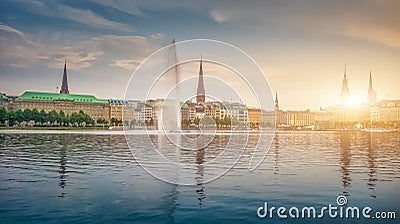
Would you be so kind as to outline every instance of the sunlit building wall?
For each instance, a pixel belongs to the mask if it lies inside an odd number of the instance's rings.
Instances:
[[[381,101],[375,105],[375,109],[377,105],[378,107],[379,121],[399,121],[400,119],[400,100],[383,100]]]

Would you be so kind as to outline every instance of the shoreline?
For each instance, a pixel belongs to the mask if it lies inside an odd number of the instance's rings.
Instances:
[[[107,129],[109,128],[89,128],[75,127],[61,128],[57,127],[53,128],[46,127],[36,128],[10,128],[0,127],[0,134],[84,134],[107,135],[113,135],[148,134],[152,135],[165,134],[164,132],[155,130],[137,129],[125,130],[121,127],[122,128]],[[364,129],[343,129],[309,130],[283,130],[275,129],[273,133],[280,133],[313,132],[355,132],[378,133],[389,133],[400,132],[400,130],[396,129],[370,129],[372,130]],[[255,130],[239,131],[217,130],[215,134],[239,134],[246,133],[250,134],[261,133],[272,133],[266,130],[267,131]],[[198,132],[194,132],[191,130],[183,130],[181,131],[170,131],[169,134],[180,134],[184,135],[189,134],[199,134]]]

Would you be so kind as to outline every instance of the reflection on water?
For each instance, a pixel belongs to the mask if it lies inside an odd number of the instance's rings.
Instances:
[[[64,197],[65,193],[64,189],[66,185],[66,165],[67,161],[66,152],[66,147],[65,145],[61,148],[60,153],[60,171],[59,169],[60,177],[59,176],[60,180],[59,186],[60,186],[62,190],[61,195],[58,196],[60,197]]]
[[[343,193],[343,195],[347,196],[349,195],[348,188],[351,187],[351,178],[350,174],[349,167],[351,161],[350,144],[350,133],[348,132],[341,132],[339,137],[341,150],[340,153],[340,163],[342,175]]]
[[[370,135],[368,139],[368,166],[369,170],[368,175],[368,182],[367,184],[371,190],[370,196],[375,198],[376,196],[375,192],[374,190],[376,185],[375,183],[377,179],[376,178],[377,169],[376,169],[375,165],[376,155],[375,157],[376,140],[373,136],[373,133],[370,133]]]
[[[197,170],[196,174],[198,174],[198,176],[196,178],[198,188],[196,191],[198,194],[198,204],[201,208],[204,199],[206,198],[205,188],[203,184],[204,180],[203,176],[204,172],[204,166],[203,166],[205,150],[203,147],[202,149],[198,150],[196,154],[196,162],[198,170]]]
[[[57,223],[62,219],[65,223],[85,222],[90,223],[97,222],[108,223],[112,222],[193,223],[215,222],[228,223],[259,222],[255,211],[265,201],[278,206],[305,206],[334,204],[337,196],[343,194],[348,197],[351,206],[370,206],[377,210],[395,211],[400,212],[400,133],[371,133],[345,131],[341,132],[277,132],[267,158],[256,171],[249,171],[248,167],[253,151],[252,146],[256,145],[259,139],[257,135],[250,135],[247,149],[235,167],[221,178],[204,185],[204,178],[214,170],[205,168],[205,163],[216,158],[221,154],[229,139],[227,135],[217,135],[210,146],[196,151],[182,151],[168,145],[168,141],[157,135],[150,136],[153,143],[159,145],[168,157],[175,161],[181,161],[195,165],[195,186],[182,186],[165,183],[153,177],[143,170],[133,158],[122,135],[48,134],[0,134],[0,223],[40,223],[44,222]],[[133,136],[137,144],[136,150],[146,154],[150,146],[143,139],[143,135]],[[182,178],[181,174],[175,172],[176,178]],[[151,165],[157,168],[158,164],[154,161]],[[283,222],[286,220],[274,220],[274,222]]]

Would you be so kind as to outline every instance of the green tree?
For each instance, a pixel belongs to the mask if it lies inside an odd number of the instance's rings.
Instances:
[[[30,122],[28,121],[34,120],[34,118],[32,110],[28,109],[25,109],[23,112],[23,116],[25,121]]]
[[[44,110],[43,108],[39,113],[39,120],[38,120],[42,125],[48,122],[48,118],[47,114]]]
[[[50,121],[50,125],[52,126],[57,120],[58,116],[58,113],[54,110],[50,111],[47,115],[47,120]]]
[[[16,120],[15,116],[15,112],[11,111],[9,111],[8,114],[8,122],[10,126],[14,125]]]
[[[1,107],[0,110],[0,122],[3,126],[8,119],[8,114],[7,110],[3,107]]]
[[[15,114],[15,118],[18,123],[19,123],[25,120],[24,118],[24,114],[22,110],[20,109],[16,111]]]

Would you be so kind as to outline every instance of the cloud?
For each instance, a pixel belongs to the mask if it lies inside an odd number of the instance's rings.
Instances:
[[[108,20],[96,14],[89,10],[83,10],[70,7],[64,5],[60,5],[60,6],[55,7],[56,10],[57,11],[47,15],[57,17],[68,19],[76,22],[81,23],[98,28],[105,28],[113,30],[124,31],[133,31],[133,28],[129,27],[128,25]]]
[[[134,68],[145,58],[158,48],[150,39],[142,36],[128,36],[106,35],[89,38],[84,38],[80,37],[77,39],[67,40],[75,35],[61,36],[54,34],[55,37],[49,34],[47,39],[42,39],[40,43],[34,43],[28,40],[34,38],[16,29],[1,23],[0,30],[9,34],[0,36],[0,64],[13,67],[23,67],[40,66],[52,68],[61,68],[66,60],[69,68],[79,70],[93,67],[97,61],[100,65],[130,69]]]
[[[105,6],[111,7],[116,9],[127,13],[130,14],[143,17],[144,15],[134,3],[133,1],[117,0],[91,0],[94,2],[98,4],[101,4]]]
[[[92,67],[92,63],[105,53],[100,50],[95,50],[89,51],[86,49],[81,48],[65,47],[63,48],[59,46],[54,46],[50,47],[55,51],[48,52],[38,51],[38,55],[35,59],[35,63],[46,67],[55,68],[61,68],[65,61],[67,61],[69,69],[73,69],[78,70]]]
[[[156,40],[164,39],[165,37],[165,35],[161,33],[154,33],[156,34],[152,34],[151,33],[150,38]]]
[[[112,30],[130,32],[134,31],[133,28],[125,24],[109,20],[99,15],[88,9],[85,10],[71,7],[66,5],[58,4],[57,2],[53,1],[44,2],[40,1],[31,1],[19,0],[23,2],[25,8],[31,12],[39,15],[57,18],[61,18],[87,25],[92,27]]]
[[[24,34],[18,30],[9,26],[5,25],[4,24],[0,22],[0,30],[12,33],[14,33],[22,37],[24,37]]]
[[[211,10],[210,16],[213,20],[219,23],[221,23],[229,21],[228,17],[221,12],[222,11],[213,10],[212,12]]]
[[[138,67],[136,66],[139,66],[141,62],[141,60],[135,60],[125,59],[122,59],[118,60],[112,60],[112,63],[109,65],[112,67],[117,67],[129,70],[133,70],[132,71]]]
[[[395,48],[400,48],[400,14],[398,10],[400,7],[400,2],[395,0],[388,0],[383,3],[375,0],[353,1],[349,2],[344,0],[339,0],[330,2],[314,0],[316,1],[284,1],[250,1],[246,2],[234,1],[229,4],[225,2],[215,2],[211,7],[209,14],[214,21],[221,23],[228,21],[232,24],[240,23],[244,25],[256,26],[260,30],[274,30],[297,33],[316,35],[322,34],[327,35],[339,35],[354,39],[364,40]]]

